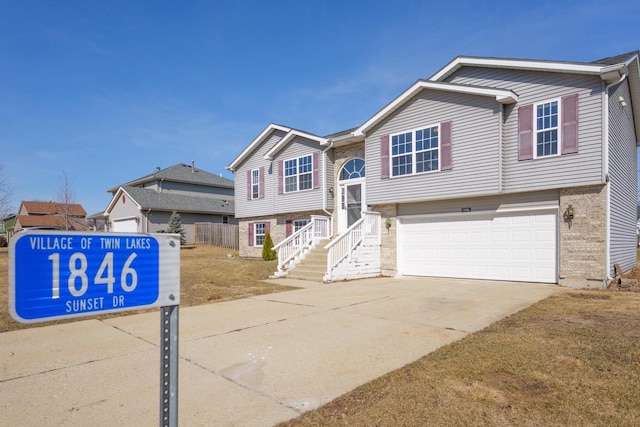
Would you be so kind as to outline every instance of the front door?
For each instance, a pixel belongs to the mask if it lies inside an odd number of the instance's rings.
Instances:
[[[364,202],[364,181],[360,182],[351,182],[340,184],[340,201],[339,224],[340,232],[342,232],[348,228],[361,218],[361,212],[366,209]]]
[[[338,174],[338,182],[339,196],[338,223],[339,233],[343,232],[361,218],[361,212],[366,209],[365,186],[365,163],[363,159],[357,158],[353,158],[345,163]]]

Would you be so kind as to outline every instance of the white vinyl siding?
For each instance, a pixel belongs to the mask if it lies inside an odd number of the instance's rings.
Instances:
[[[500,108],[495,98],[472,95],[458,94],[441,91],[423,90],[381,123],[368,134],[366,139],[367,191],[367,204],[371,205],[486,194],[495,193],[499,191],[499,152]],[[392,135],[412,129],[422,129],[435,123],[441,123],[451,121],[451,145],[452,169],[438,173],[415,174],[389,179],[381,179],[381,149],[380,136],[385,135]]]
[[[268,151],[284,137],[285,133],[275,129],[255,150],[252,155],[248,157],[246,161],[242,163],[234,173],[236,194],[235,201],[235,214],[237,218],[255,217],[268,215],[273,213],[274,191],[277,191],[277,182],[274,176],[277,177],[273,162],[266,161],[263,157]],[[249,183],[247,182],[248,176],[247,170],[259,170],[260,167],[264,167],[264,193],[265,197],[256,199],[247,200],[246,194]]]
[[[637,248],[636,225],[638,188],[637,183],[637,151],[631,109],[628,83],[626,82],[610,90],[609,99],[609,134],[610,142],[609,146],[610,206],[610,258],[609,273],[613,275],[613,264],[618,263],[624,271],[636,267]],[[627,106],[623,107],[619,100],[620,95],[627,101]]]
[[[322,181],[323,177],[322,164],[322,152],[323,148],[317,142],[308,140],[301,137],[296,137],[284,148],[277,154],[273,161],[273,176],[272,174],[274,192],[273,209],[273,214],[281,214],[299,212],[321,211],[323,206],[322,193]],[[312,161],[309,177],[311,181],[309,190],[287,192],[283,184],[282,188],[282,194],[278,194],[278,168],[280,164],[284,169],[286,160],[297,159],[307,156],[313,158],[313,153],[317,153],[318,163],[317,165]],[[312,176],[314,168],[318,168],[318,176],[319,182],[313,182]],[[282,179],[284,179],[285,175],[283,170]],[[333,168],[327,172],[332,173]]]
[[[505,105],[505,121],[503,127],[504,146],[503,144],[504,172],[503,188],[505,192],[525,191],[599,184],[604,182],[602,171],[603,146],[602,123],[602,98],[603,84],[599,76],[578,75],[562,73],[540,72],[473,67],[463,67],[447,78],[448,82],[461,84],[478,85],[511,90],[518,94],[518,105]],[[518,106],[538,103],[577,93],[579,97],[579,118],[578,131],[579,151],[576,155],[566,156],[552,156],[532,162],[518,162]]]

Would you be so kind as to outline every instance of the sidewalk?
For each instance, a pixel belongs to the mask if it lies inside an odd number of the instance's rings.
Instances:
[[[203,306],[180,308],[179,422],[188,426],[270,426],[328,402],[360,385],[413,361],[432,351],[547,297],[559,289],[551,285],[422,278],[379,278],[314,286],[292,291]],[[71,426],[158,425],[159,401],[160,315],[158,311],[100,321],[88,320],[61,325],[28,329],[0,334],[0,405],[3,424],[27,426],[60,425]]]

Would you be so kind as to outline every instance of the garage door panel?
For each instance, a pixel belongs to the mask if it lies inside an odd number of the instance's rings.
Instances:
[[[553,283],[557,282],[557,213],[523,212],[509,215],[504,214],[461,219],[401,219],[398,240],[398,269],[401,274],[503,280],[511,280]]]
[[[137,232],[137,223],[135,219],[129,219],[125,220],[113,220],[113,232]]]

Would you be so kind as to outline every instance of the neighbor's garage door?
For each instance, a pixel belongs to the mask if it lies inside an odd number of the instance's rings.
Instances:
[[[556,283],[557,236],[556,213],[546,212],[507,214],[509,215],[493,214],[455,219],[439,217],[435,218],[400,218],[398,241],[398,269],[400,274],[408,275],[499,280]]]
[[[113,232],[137,232],[137,223],[134,217],[133,219],[121,220],[113,220]]]

